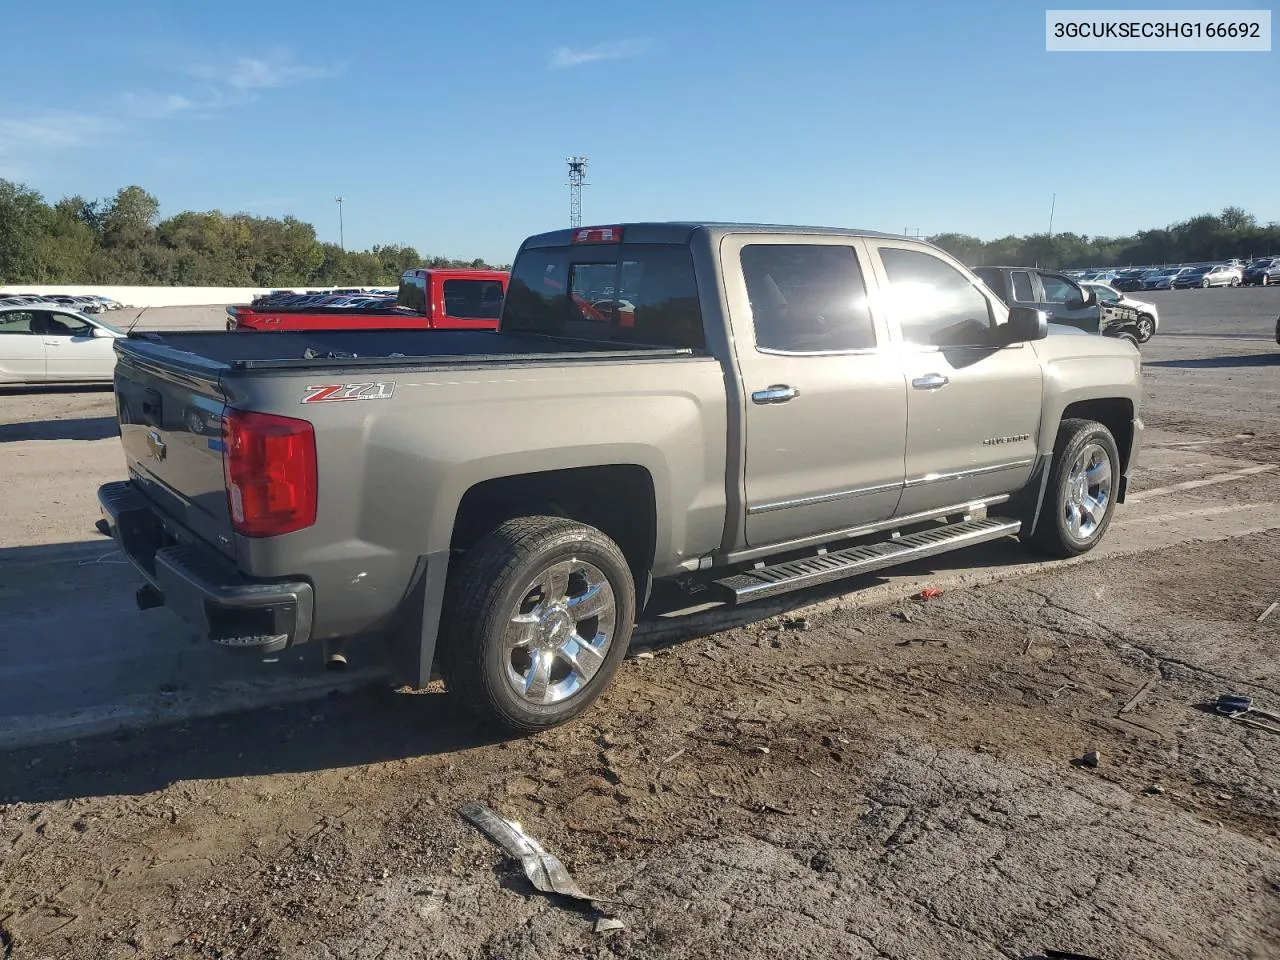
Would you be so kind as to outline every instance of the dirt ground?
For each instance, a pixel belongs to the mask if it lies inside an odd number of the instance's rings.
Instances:
[[[436,688],[411,697],[373,689],[154,729],[0,753],[0,959],[69,958],[558,958],[1045,958],[1053,949],[1105,960],[1280,958],[1280,737],[1206,709],[1220,694],[1242,694],[1280,713],[1280,610],[1257,619],[1280,594],[1280,528],[1256,535],[1114,557],[867,607],[833,596],[821,604],[632,652],[611,689],[579,722],[523,740],[496,742]],[[1258,464],[1280,463],[1280,368],[1262,344],[1170,339],[1145,350],[1153,404],[1146,417],[1195,450]],[[521,824],[563,860],[583,889],[607,902],[592,908],[537,893],[510,859],[458,815],[460,805],[477,800]],[[1280,471],[1177,491],[1168,498],[1189,511],[1280,500]],[[1186,478],[1158,475],[1138,483],[1137,495]],[[621,920],[622,930],[593,932],[603,915]]]

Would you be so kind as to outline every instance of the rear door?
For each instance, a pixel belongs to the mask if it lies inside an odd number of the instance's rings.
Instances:
[[[437,295],[435,314],[437,319],[434,325],[465,329],[470,328],[488,329],[496,326],[502,310],[503,284],[500,280],[484,278],[450,277],[446,276],[436,283]]]
[[[31,330],[33,312],[22,310],[0,311],[0,380],[11,382],[37,382],[45,379],[46,362],[43,338]]]
[[[868,295],[866,247],[853,238],[756,235],[727,235],[721,242],[721,255],[737,361],[746,394],[745,425],[746,541],[755,547],[850,529],[892,517],[901,496],[907,416],[906,387],[900,363],[890,347],[883,319],[874,315]]]
[[[975,281],[954,262],[935,250],[889,240],[871,240],[891,331],[896,338],[908,385],[904,491],[896,513],[904,516],[1018,491],[1029,480],[1037,448],[1042,392],[1042,369],[1034,349],[1026,342],[1000,347],[996,327],[1007,318],[1007,311],[982,283]]]

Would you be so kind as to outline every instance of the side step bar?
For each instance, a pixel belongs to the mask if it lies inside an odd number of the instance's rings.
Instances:
[[[963,547],[998,539],[1017,533],[1023,523],[1018,519],[988,518],[970,520],[897,537],[887,541],[851,547],[822,555],[789,561],[747,571],[714,581],[717,586],[728,593],[727,601],[735,604],[769,597],[933,556]]]

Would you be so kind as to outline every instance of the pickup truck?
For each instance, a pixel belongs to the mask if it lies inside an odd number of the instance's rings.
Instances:
[[[227,307],[227,331],[361,329],[496,329],[508,277],[506,272],[471,269],[439,269],[417,268],[406,271],[401,278],[396,304],[383,309],[322,307],[301,308],[243,305]]]
[[[978,266],[973,271],[1007,305],[1043,310],[1051,322],[1076,327],[1087,332],[1123,339],[1137,346],[1147,338],[1140,310],[1116,300],[1100,301],[1096,292],[1064,274],[1030,267]]]
[[[1101,541],[1126,490],[1141,437],[1139,355],[1129,344],[1048,323],[1043,311],[1007,306],[959,262],[925,242],[866,231],[708,223],[634,223],[548,232],[523,241],[496,331],[334,330],[236,335],[214,332],[139,332],[117,342],[115,393],[129,479],[99,489],[104,526],[140,573],[139,606],[168,605],[213,643],[268,652],[310,643],[341,664],[361,647],[388,655],[394,685],[425,686],[436,672],[463,703],[500,728],[524,733],[564,722],[588,707],[614,675],[655,584],[732,605],[854,576],[987,541],[1015,536],[1050,557],[1081,555]]]

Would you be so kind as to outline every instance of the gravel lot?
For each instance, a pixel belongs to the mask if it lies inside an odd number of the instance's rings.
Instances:
[[[302,662],[261,667],[192,645],[165,613],[132,610],[132,579],[93,532],[95,486],[122,473],[109,391],[0,392],[0,471],[9,479],[0,547],[0,692],[0,732],[65,722],[61,741],[0,752],[0,958],[697,957],[1038,958],[1051,948],[1102,958],[1280,958],[1280,739],[1201,709],[1221,693],[1241,693],[1280,713],[1280,612],[1256,622],[1280,589],[1280,344],[1273,341],[1280,289],[1142,294],[1162,310],[1162,332],[1144,348],[1149,436],[1132,502],[1121,508],[1107,548],[1079,563],[1028,565],[1016,546],[997,545],[901,572],[726,615],[715,610],[649,621],[613,687],[580,723],[512,743],[493,742],[438,691],[396,696],[356,679],[319,700],[262,706],[307,677]],[[624,930],[594,934],[595,912],[536,894],[516,867],[455,813],[473,799],[519,821],[566,862],[583,888],[609,900]],[[222,324],[221,307],[146,313],[150,328]],[[114,708],[119,733],[68,740],[79,724],[109,723]],[[945,593],[927,604],[909,599],[925,583]],[[1077,762],[1089,750],[1101,755],[1096,769]]]

